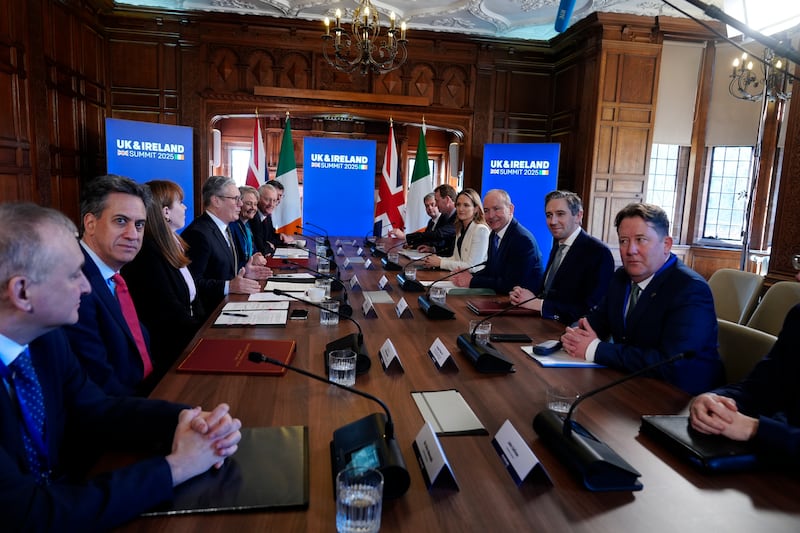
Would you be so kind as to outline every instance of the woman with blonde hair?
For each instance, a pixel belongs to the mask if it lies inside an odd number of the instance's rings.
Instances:
[[[434,254],[427,256],[423,261],[426,266],[440,268],[446,270],[456,270],[470,267],[486,260],[488,255],[488,244],[491,231],[485,221],[483,209],[479,194],[473,189],[467,188],[458,193],[456,200],[456,219],[455,223],[456,233],[455,247],[451,256],[447,257],[440,257]],[[479,271],[482,267],[473,270]]]
[[[186,254],[187,244],[176,232],[186,224],[185,215],[186,207],[183,203],[184,193],[179,184],[166,180],[153,180],[146,184],[150,189],[153,200],[148,208],[142,247],[132,262],[124,266],[121,272],[127,283],[139,317],[150,333],[151,354],[156,372],[164,373],[181,353],[203,323],[206,317],[199,300],[195,283],[187,267],[190,262]]]

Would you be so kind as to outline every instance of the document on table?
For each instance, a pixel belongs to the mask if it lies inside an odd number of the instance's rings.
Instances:
[[[521,346],[522,351],[539,363],[543,367],[562,368],[589,367],[598,368],[603,368],[603,365],[572,357],[562,350],[559,350],[549,355],[538,355],[533,353],[533,346],[529,345],[527,346]]]
[[[433,427],[437,435],[472,435],[489,434],[486,429],[458,390],[450,389],[451,390],[412,392],[412,396],[425,420]]]
[[[307,279],[309,280],[287,281],[276,281],[268,280],[264,289],[266,292],[277,290],[288,292],[303,292],[307,289],[314,286],[314,279]]]

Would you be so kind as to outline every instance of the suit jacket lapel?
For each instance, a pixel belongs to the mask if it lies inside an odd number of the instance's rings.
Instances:
[[[112,294],[107,282],[102,276],[92,257],[81,247],[85,260],[83,270],[98,300],[124,331],[130,342],[135,343],[133,336],[122,313],[119,303],[114,295]]]

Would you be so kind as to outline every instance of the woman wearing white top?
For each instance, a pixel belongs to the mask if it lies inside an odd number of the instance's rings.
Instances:
[[[427,267],[436,267],[446,270],[464,269],[485,261],[488,255],[488,247],[491,230],[486,224],[480,196],[474,189],[466,188],[459,193],[456,198],[456,240],[453,255],[449,257],[440,257],[436,255],[429,255],[423,261]],[[482,266],[474,269],[474,271],[481,270]]]

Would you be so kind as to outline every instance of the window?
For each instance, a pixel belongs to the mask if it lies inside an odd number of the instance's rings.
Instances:
[[[233,148],[230,150],[231,176],[239,187],[245,184],[252,150],[248,149]]]
[[[680,145],[653,144],[651,151],[651,160],[646,195],[647,202],[661,207],[668,214],[671,221],[676,220],[675,212],[678,174],[678,168]]]
[[[732,244],[740,244],[742,239],[743,220],[748,199],[751,170],[752,147],[746,146],[713,147],[711,158],[711,163],[703,233],[703,238],[715,239]]]
[[[428,158],[430,177],[431,175],[431,184],[438,184],[438,180],[436,164],[436,160]],[[410,187],[410,183],[413,176],[413,172],[415,161],[415,157],[410,157],[407,161],[407,168],[406,177],[407,187]],[[432,192],[436,185],[432,185],[430,189]]]

